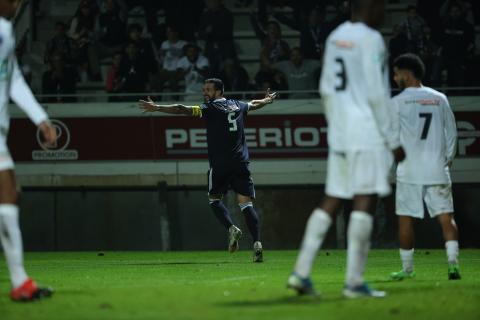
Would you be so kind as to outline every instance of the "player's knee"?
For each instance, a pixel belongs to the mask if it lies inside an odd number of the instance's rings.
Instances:
[[[440,214],[438,219],[443,229],[447,229],[447,230],[452,228],[456,229],[456,223],[454,219],[453,214],[449,213],[445,213],[447,214]]]

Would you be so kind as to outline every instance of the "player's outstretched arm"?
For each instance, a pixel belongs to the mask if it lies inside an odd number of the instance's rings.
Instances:
[[[273,103],[275,99],[276,99],[278,95],[276,92],[270,93],[270,88],[268,88],[264,99],[258,100],[253,100],[249,102],[250,106],[250,111],[255,110],[257,110],[263,108],[265,105]]]
[[[188,106],[181,104],[175,104],[165,105],[155,104],[153,100],[149,96],[146,100],[139,100],[139,105],[143,112],[143,113],[152,112],[160,112],[172,114],[188,115],[192,116],[195,115],[195,111],[200,108],[193,106]]]
[[[13,67],[13,71],[10,86],[10,97],[28,116],[40,130],[45,140],[45,144],[49,146],[53,145],[57,139],[57,132],[55,128],[50,122],[47,114],[34,97],[29,87],[26,83],[19,68],[17,61],[15,57]]]

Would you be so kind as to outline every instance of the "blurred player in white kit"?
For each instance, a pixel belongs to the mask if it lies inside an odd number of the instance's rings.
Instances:
[[[308,221],[300,252],[293,272],[288,280],[287,286],[300,294],[316,295],[310,276],[314,260],[343,199],[353,199],[353,210],[350,217],[347,234],[348,242],[346,279],[343,293],[346,298],[366,297],[384,297],[386,292],[371,289],[362,278],[370,246],[370,237],[373,226],[373,218],[377,197],[387,195],[391,192],[388,177],[392,156],[398,161],[402,161],[405,156],[403,149],[400,145],[395,115],[389,105],[390,95],[386,62],[386,50],[382,35],[376,30],[382,22],[385,9],[383,0],[352,0],[352,21],[347,21],[335,29],[327,39],[320,88],[328,124],[328,138],[329,150],[325,196],[322,202],[312,213]]]
[[[35,99],[24,79],[19,68],[15,55],[15,42],[13,26],[9,19],[13,17],[21,1],[15,0],[0,0],[0,238],[10,274],[12,289],[10,293],[11,299],[15,301],[31,301],[50,296],[53,290],[47,288],[40,288],[25,272],[23,261],[23,249],[21,233],[19,227],[19,210],[17,204],[18,196],[14,171],[14,165],[7,146],[7,138],[9,127],[9,114],[8,107],[10,98],[19,106],[38,127],[42,133],[46,144],[53,144],[57,138],[56,130],[50,123],[47,115]]]
[[[456,152],[457,130],[454,116],[446,96],[436,90],[423,86],[421,82],[425,72],[425,66],[419,57],[413,54],[405,54],[398,57],[394,63],[394,80],[403,91],[392,99],[393,105],[399,117],[400,133],[400,140],[406,151],[407,156],[406,160],[397,166],[396,213],[399,218],[399,231],[400,255],[403,267],[401,271],[392,273],[391,278],[397,280],[416,277],[413,266],[414,244],[413,218],[422,219],[424,215],[424,201],[431,217],[436,217],[442,228],[448,262],[448,278],[452,280],[460,279],[458,260],[459,249],[457,228],[453,215],[453,203],[451,182],[449,170]]]

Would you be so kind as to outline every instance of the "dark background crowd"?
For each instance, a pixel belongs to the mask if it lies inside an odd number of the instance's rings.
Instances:
[[[200,91],[204,78],[213,76],[223,78],[227,91],[262,91],[266,89],[298,91],[282,96],[286,98],[311,98],[317,94],[304,92],[317,90],[325,41],[331,31],[349,18],[349,1],[335,0],[314,1],[274,0],[237,0],[235,6],[250,8],[250,23],[261,46],[260,52],[250,53],[258,56],[260,66],[252,80],[240,61],[234,42],[234,16],[221,0],[178,0],[172,1],[124,0],[81,0],[73,17],[68,21],[56,22],[54,35],[47,44],[44,59],[49,68],[42,76],[42,94],[73,94],[78,82],[103,81],[108,93],[183,92],[194,95]],[[475,49],[475,26],[480,23],[480,1],[458,0],[418,0],[416,6],[405,7],[403,22],[394,26],[392,38],[386,43],[390,53],[390,65],[397,55],[410,51],[421,56],[428,68],[424,83],[436,87],[447,85],[451,87],[480,86],[480,58]],[[282,28],[279,22],[300,34],[297,45],[292,48],[282,36]],[[141,6],[145,11],[145,23],[127,23],[132,8]],[[52,97],[45,99],[50,102],[73,102],[73,97]],[[164,23],[158,23],[158,11],[164,12]],[[101,64],[108,62],[108,71],[102,75]],[[325,11],[328,6],[335,8],[334,15]],[[111,101],[121,101],[125,98],[112,96]],[[179,98],[171,95],[167,100]]]

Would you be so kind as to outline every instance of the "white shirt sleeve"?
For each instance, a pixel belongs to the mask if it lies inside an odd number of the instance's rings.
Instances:
[[[25,112],[32,121],[37,126],[48,119],[48,115],[46,113],[36,100],[33,95],[30,89],[25,81],[21,72],[18,65],[16,57],[14,58],[13,65],[13,71],[11,80],[10,91],[10,96],[13,101]]]
[[[386,63],[386,50],[381,35],[375,35],[369,37],[363,41],[363,60],[364,74],[369,75],[365,80],[367,88],[368,100],[381,135],[390,149],[394,149],[400,146],[399,130],[395,130],[398,126],[398,117],[394,116],[393,108],[389,107],[389,94],[388,73]]]
[[[445,104],[443,104],[444,115],[445,119],[445,128],[446,150],[446,158],[448,162],[452,161],[454,158],[456,153],[457,133],[456,123],[454,115],[449,105],[448,100],[445,100]]]

